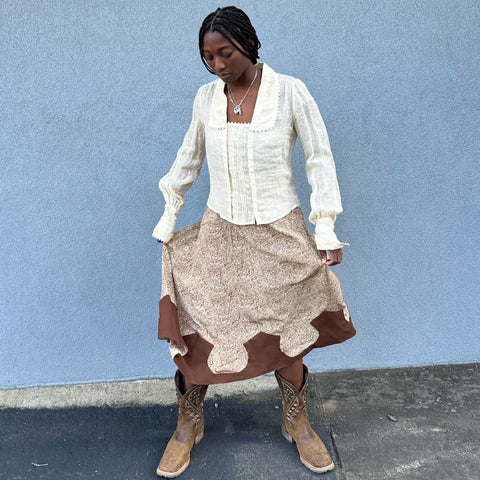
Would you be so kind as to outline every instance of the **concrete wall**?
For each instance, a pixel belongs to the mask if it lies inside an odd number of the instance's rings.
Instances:
[[[156,340],[157,304],[160,293],[161,247],[149,236],[164,207],[156,182],[168,169],[189,123],[192,99],[198,86],[214,78],[203,68],[197,53],[197,32],[203,17],[218,6],[218,1],[91,0],[5,1],[0,2],[0,161],[0,388],[172,376],[174,369],[166,344]],[[335,267],[359,332],[355,340],[310,354],[307,361],[313,371],[479,361],[479,204],[480,8],[475,0],[405,2],[381,0],[246,1],[236,2],[249,13],[262,42],[261,58],[279,71],[303,78],[317,100],[331,137],[345,209],[336,224],[339,237],[351,243],[342,266]],[[187,207],[180,213],[179,228],[200,219],[207,198],[208,181],[205,170],[187,196]],[[308,213],[308,186],[304,177],[301,150],[295,150],[294,166],[304,210]]]

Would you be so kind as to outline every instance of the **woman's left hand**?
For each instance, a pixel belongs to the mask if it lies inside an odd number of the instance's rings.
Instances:
[[[320,255],[323,263],[329,266],[334,266],[332,265],[340,264],[342,261],[343,253],[342,249],[337,249],[335,250],[329,250],[329,255],[328,255],[326,250],[320,250]]]

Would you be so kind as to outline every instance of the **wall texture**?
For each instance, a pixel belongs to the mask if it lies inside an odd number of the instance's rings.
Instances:
[[[156,339],[157,306],[161,285],[161,247],[149,236],[164,207],[156,182],[169,168],[188,125],[193,97],[198,86],[214,78],[204,70],[197,53],[197,32],[203,17],[218,6],[218,1],[90,0],[1,1],[0,6],[0,206],[0,388],[172,376],[174,369],[166,344]],[[480,8],[475,0],[405,2],[385,0],[271,0],[263,2],[237,1],[249,14],[262,41],[261,58],[279,71],[303,78],[318,102],[330,134],[345,210],[336,223],[339,237],[352,244],[345,251],[345,263],[336,268],[359,333],[352,341],[309,354],[308,363],[313,370],[399,366],[480,361],[478,236],[480,211],[478,152],[480,147]],[[205,170],[187,196],[187,205],[179,216],[179,228],[201,219],[209,183]],[[301,148],[296,148],[294,162],[298,188],[307,215],[309,193],[303,170]]]

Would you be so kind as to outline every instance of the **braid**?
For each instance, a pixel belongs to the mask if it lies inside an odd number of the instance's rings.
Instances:
[[[206,33],[213,32],[218,32],[231,42],[234,47],[251,60],[254,65],[259,57],[258,51],[261,46],[260,42],[248,16],[241,10],[233,6],[219,8],[214,12],[210,13],[204,20],[199,32],[199,49],[202,62],[210,73],[214,73],[213,69],[209,66],[204,57],[203,52],[203,40]]]

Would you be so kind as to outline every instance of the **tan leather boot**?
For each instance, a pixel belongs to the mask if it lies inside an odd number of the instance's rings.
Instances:
[[[207,390],[208,385],[196,385],[185,391],[184,384],[184,377],[178,369],[175,376],[175,382],[178,402],[179,406],[177,428],[166,447],[165,451],[156,471],[157,475],[170,478],[177,477],[188,467],[190,460],[190,452],[194,444],[198,443],[203,437],[204,427],[203,401]]]
[[[295,441],[302,463],[313,472],[321,473],[329,471],[334,469],[334,464],[323,442],[314,431],[309,423],[306,405],[306,394],[308,375],[308,369],[304,364],[304,378],[303,385],[300,391],[292,384],[286,380],[275,371],[275,375],[281,391],[283,408],[282,429],[283,436],[290,442]]]

